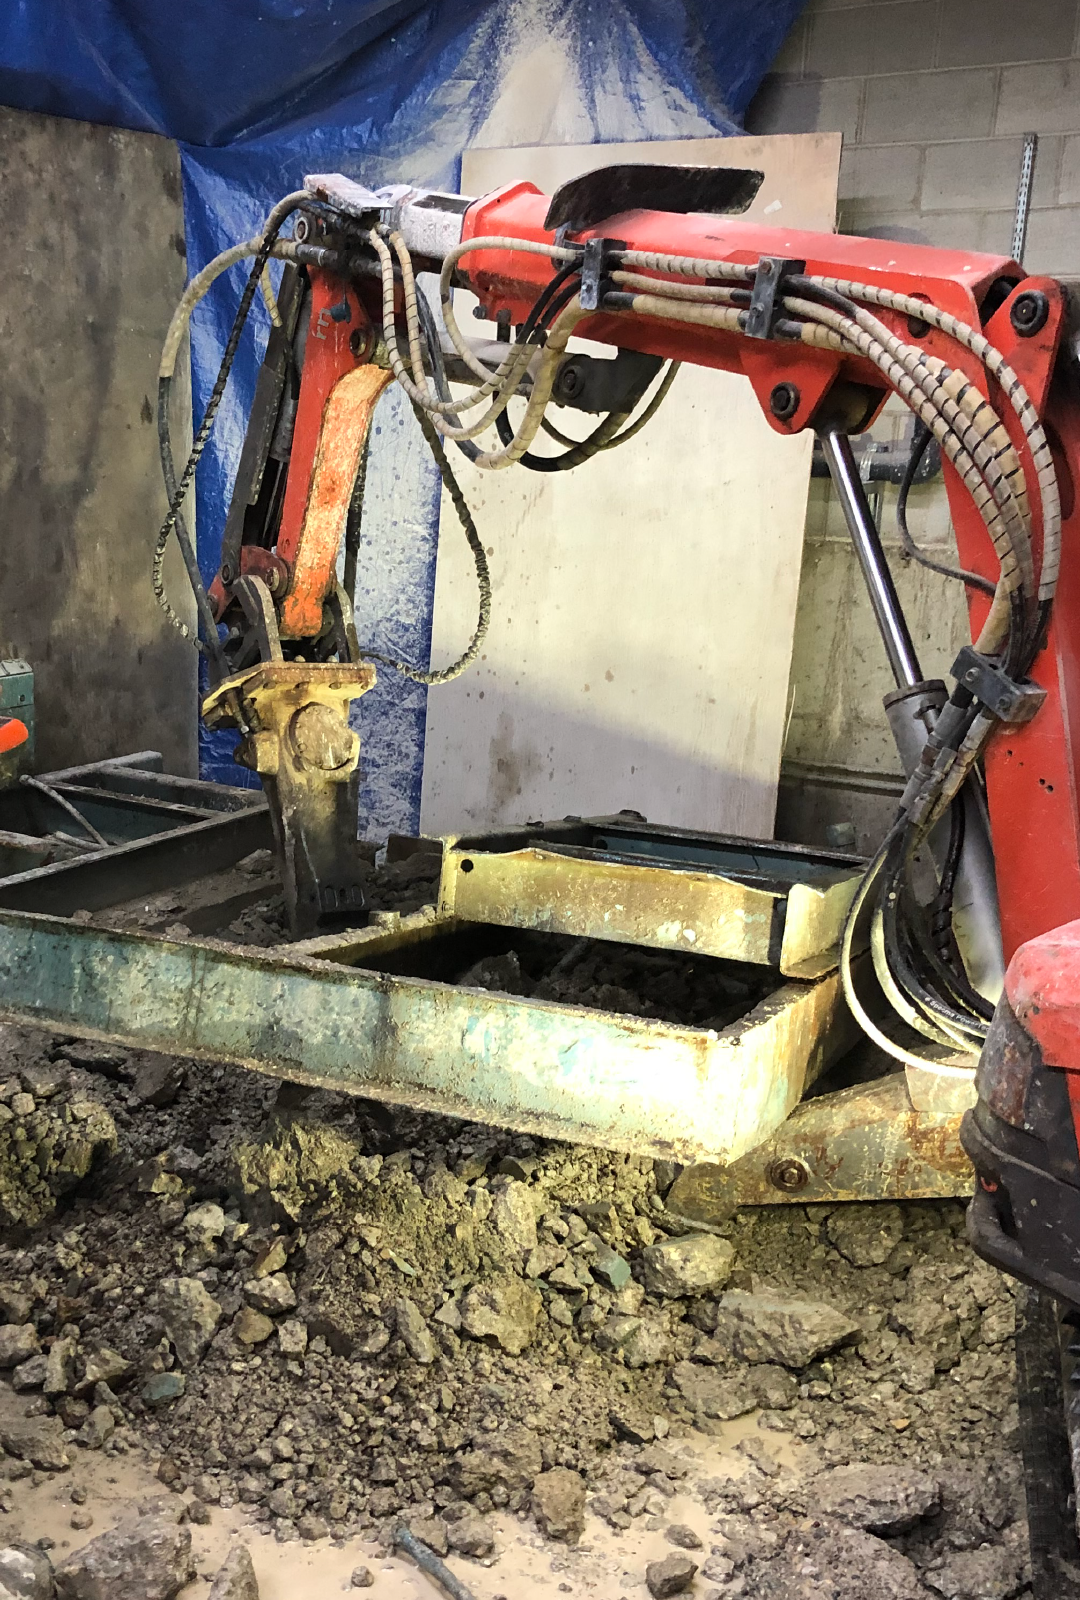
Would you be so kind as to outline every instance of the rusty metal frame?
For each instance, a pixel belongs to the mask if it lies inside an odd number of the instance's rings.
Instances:
[[[693,953],[774,966],[786,977],[816,978],[834,969],[844,921],[864,866],[860,858],[836,852],[649,825],[624,815],[535,825],[519,830],[452,839],[445,851],[440,887],[439,912],[468,920]]]
[[[459,923],[426,915],[403,918],[400,923],[258,952],[200,940],[181,942],[23,913],[1,913],[0,918],[0,1012],[8,1017],[127,1044],[233,1062],[302,1083],[324,1086],[432,1112],[483,1120],[523,1131],[683,1161],[736,1159],[774,1131],[849,1037],[837,975],[813,983],[787,982],[735,1024],[721,1031],[702,1030],[381,972],[362,964],[455,931]]]

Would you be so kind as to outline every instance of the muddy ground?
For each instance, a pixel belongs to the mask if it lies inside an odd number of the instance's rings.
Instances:
[[[521,1549],[542,1550],[550,1589],[643,1596],[650,1549],[696,1566],[689,1593],[715,1596],[998,1599],[1025,1593],[1025,1537],[1013,1389],[1013,1297],[1007,1282],[969,1254],[960,1204],[784,1207],[741,1212],[719,1230],[690,1229],[665,1207],[672,1166],[387,1109],[221,1067],[6,1027],[0,1035],[0,1357],[4,1370],[0,1506],[9,1540],[51,1540],[59,1564],[119,1514],[109,1464],[181,1502],[196,1531],[224,1523],[306,1553],[361,1551],[381,1585],[394,1526],[403,1519],[476,1578],[478,1594],[525,1593]]]

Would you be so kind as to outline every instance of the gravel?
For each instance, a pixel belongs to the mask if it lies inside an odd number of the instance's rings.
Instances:
[[[1023,1593],[1025,1535],[1013,1387],[1013,1297],[1008,1281],[969,1254],[959,1203],[784,1207],[739,1212],[714,1233],[695,1231],[664,1205],[678,1169],[654,1162],[381,1107],[323,1091],[304,1092],[242,1069],[159,1057],[153,1071],[176,1092],[148,1097],[145,1054],[17,1028],[0,1028],[0,1075],[35,1102],[0,1153],[0,1197],[16,1224],[0,1235],[0,1358],[16,1415],[0,1432],[10,1471],[62,1473],[77,1453],[142,1451],[200,1521],[236,1506],[281,1541],[389,1537],[401,1518],[434,1548],[497,1560],[492,1515],[508,1511],[571,1546],[594,1515],[616,1528],[679,1529],[668,1504],[677,1488],[711,1519],[693,1592],[792,1600],[831,1592],[835,1600],[926,1600]],[[78,1123],[91,1130],[83,1173],[42,1191],[34,1144]],[[685,1442],[728,1430],[739,1417],[743,1477],[705,1478]],[[87,1578],[71,1576],[63,1600],[97,1600]],[[175,1526],[162,1545],[183,1555]]]

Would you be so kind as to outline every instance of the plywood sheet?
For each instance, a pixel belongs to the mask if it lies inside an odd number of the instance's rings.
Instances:
[[[493,621],[482,658],[465,676],[429,695],[422,814],[427,834],[632,807],[656,822],[771,837],[784,727],[809,473],[811,438],[784,439],[768,427],[744,378],[684,366],[664,407],[636,440],[569,473],[479,472],[456,451],[453,460],[492,563]],[[802,228],[832,229],[835,211],[840,135],[796,135],[599,146],[470,151],[463,161],[462,192],[478,195],[512,179],[530,179],[547,192],[582,171],[622,160],[758,166],[767,174],[751,213]],[[434,666],[453,660],[467,641],[477,612],[472,561],[451,506],[443,499],[431,654]],[[559,409],[558,424],[580,437],[592,421]]]

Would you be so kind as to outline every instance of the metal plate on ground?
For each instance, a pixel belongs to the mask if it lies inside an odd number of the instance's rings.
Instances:
[[[534,825],[521,830],[449,840],[445,854],[440,889],[440,914],[468,920],[706,955],[777,967],[787,977],[813,978],[835,969],[844,920],[864,865],[860,858],[803,847],[649,826],[623,816]]]

